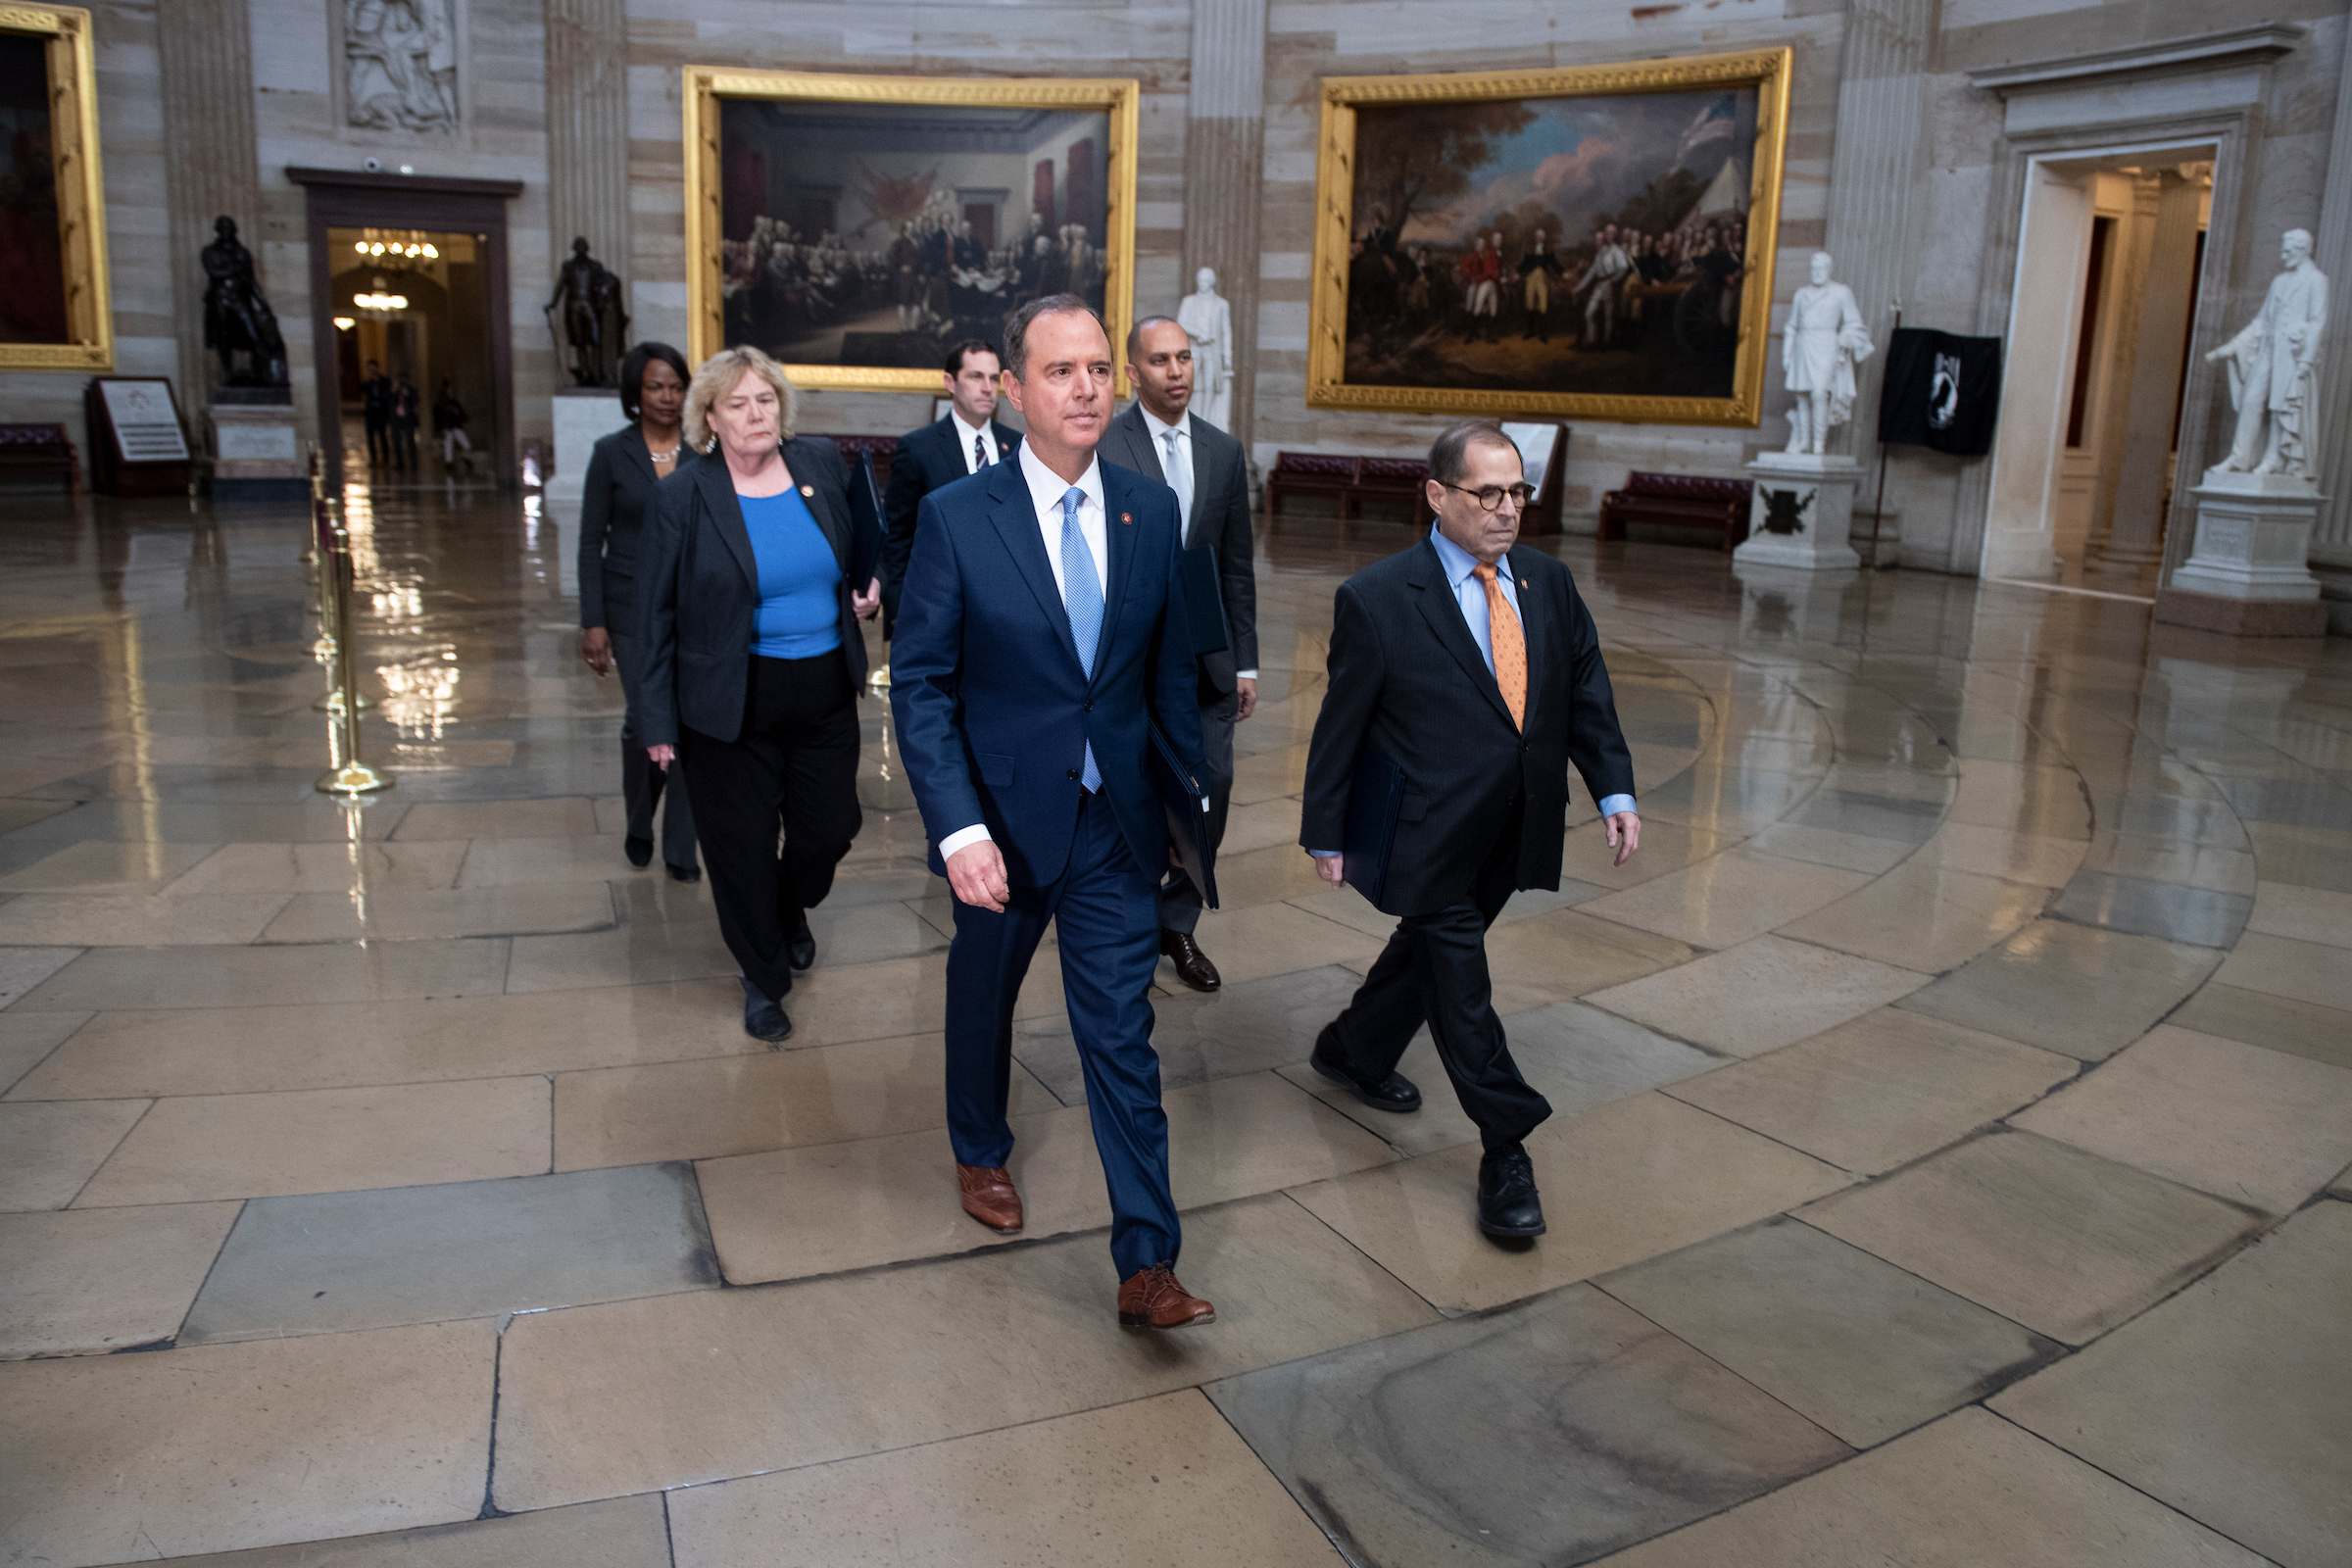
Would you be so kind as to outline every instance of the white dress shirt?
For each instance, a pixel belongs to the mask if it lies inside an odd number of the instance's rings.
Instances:
[[[1198,501],[1193,492],[1195,470],[1189,409],[1172,425],[1162,421],[1138,400],[1137,405],[1167,481],[1179,494],[1183,543],[1190,544],[1193,514]],[[1167,437],[1171,431],[1175,436],[1178,469],[1170,471]],[[1255,680],[1259,675],[1256,668],[1236,670],[1236,678]],[[1184,482],[1177,483],[1178,471]]]
[[[1458,608],[1491,675],[1494,669],[1490,613],[1485,585],[1474,573],[1479,562],[1433,526],[1429,537],[1441,560]],[[1507,557],[1498,565],[1495,581],[1514,614],[1521,612],[1517,585],[1507,565]],[[1619,793],[1601,799],[1597,808],[1603,816],[1637,811],[1635,796]],[[1315,858],[1328,858],[1339,851],[1309,851]]]
[[[951,418],[959,435],[960,450],[968,474],[997,462],[997,443],[992,431],[984,427],[975,427],[962,420],[960,410],[951,407]],[[976,440],[980,450],[986,453],[985,459],[977,458],[974,453]]]
[[[1024,441],[1018,449],[1017,462],[1033,501],[1046,553],[1059,594],[1067,603],[1067,588],[1061,542],[1063,523],[1062,499],[1072,484],[1052,471]],[[1099,461],[1092,460],[1075,486],[1084,493],[1077,515],[1082,536],[1093,561],[1097,577],[1107,605],[1108,581],[1106,516],[1103,483]],[[972,843],[994,841],[984,821],[956,830],[941,840],[938,848],[943,860]]]
[[[1163,468],[1163,480],[1179,493],[1181,537],[1189,545],[1194,502],[1193,489],[1194,470],[1189,409],[1172,424],[1162,421],[1138,400],[1138,408],[1149,433],[1154,452]],[[1174,435],[1175,457],[1172,466],[1169,452],[1169,436]]]

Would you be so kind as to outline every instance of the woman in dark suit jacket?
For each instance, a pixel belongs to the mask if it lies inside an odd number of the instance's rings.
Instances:
[[[582,658],[601,676],[618,668],[626,706],[621,729],[622,784],[626,815],[625,855],[633,865],[644,868],[654,854],[654,813],[668,775],[651,762],[639,738],[641,658],[635,634],[635,590],[641,531],[659,483],[696,459],[683,437],[682,416],[690,371],[682,355],[665,343],[642,342],[625,356],[618,378],[621,409],[633,422],[596,442],[584,478],[578,562]],[[694,823],[687,789],[669,789],[661,837],[664,862],[673,880],[700,880]]]
[[[823,899],[863,819],[855,785],[861,738],[856,704],[868,665],[858,622],[879,609],[879,582],[851,585],[852,533],[847,466],[832,442],[794,435],[795,391],[776,363],[757,349],[742,346],[715,354],[696,371],[685,403],[685,434],[707,456],[675,483],[662,485],[641,545],[639,633],[643,643],[641,738],[657,766],[682,759],[722,933],[742,968],[746,1032],[775,1042],[792,1032],[780,1001],[816,955],[806,911]]]

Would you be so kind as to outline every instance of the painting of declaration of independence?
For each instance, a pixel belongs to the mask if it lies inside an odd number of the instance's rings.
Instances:
[[[1628,418],[1752,424],[1758,397],[1780,172],[1780,79],[1755,69],[1773,56],[1652,64],[1653,81],[1608,91],[1607,78],[1635,68],[1542,74],[1601,80],[1599,90],[1528,92],[1520,75],[1511,94],[1382,103],[1365,83],[1432,78],[1360,78],[1337,84],[1352,125],[1352,176],[1347,180],[1345,227],[1330,209],[1320,237],[1328,249],[1345,233],[1345,263],[1318,267],[1317,312],[1344,318],[1344,334],[1313,334],[1323,353],[1312,400],[1327,405],[1471,412],[1543,412]]]
[[[1073,292],[1109,317],[1124,288],[1132,243],[1131,169],[1120,168],[1117,105],[1099,92],[1094,104],[836,101],[727,96],[718,96],[717,283],[719,327],[724,343],[757,345],[811,385],[896,387],[905,376],[933,391],[946,349],[965,337],[1002,341],[1005,321],[1021,304],[1043,295]]]

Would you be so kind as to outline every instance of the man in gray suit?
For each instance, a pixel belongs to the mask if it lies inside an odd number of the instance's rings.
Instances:
[[[1177,496],[1186,550],[1205,552],[1212,565],[1226,646],[1200,657],[1200,700],[1212,805],[1206,837],[1212,854],[1225,829],[1234,773],[1234,724],[1250,716],[1257,702],[1257,652],[1251,517],[1244,451],[1236,438],[1189,413],[1194,369],[1190,338],[1174,318],[1156,315],[1137,321],[1126,339],[1127,372],[1136,400],[1111,421],[1099,448],[1101,459],[1170,486]],[[1161,890],[1161,948],[1183,982],[1197,991],[1213,992],[1221,985],[1219,973],[1194,938],[1204,896],[1181,868],[1169,870]]]

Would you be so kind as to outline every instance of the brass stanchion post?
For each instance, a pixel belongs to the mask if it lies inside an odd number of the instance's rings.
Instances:
[[[317,790],[345,797],[369,794],[392,787],[393,777],[367,764],[361,757],[357,653],[350,612],[353,568],[347,534],[329,509],[326,515],[328,525],[320,539],[330,584],[336,648],[331,710],[336,718],[337,743],[330,754],[334,766],[316,783]]]

